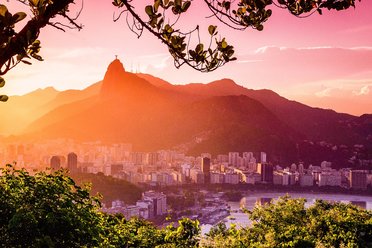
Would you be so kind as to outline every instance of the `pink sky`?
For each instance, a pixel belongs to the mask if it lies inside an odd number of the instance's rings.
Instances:
[[[41,34],[43,62],[34,61],[32,66],[20,65],[5,76],[8,85],[0,90],[2,94],[22,94],[40,88],[52,86],[60,90],[72,88],[81,89],[102,79],[107,66],[117,54],[128,70],[137,70],[157,76],[174,83],[181,84],[193,82],[208,82],[222,78],[231,78],[245,87],[255,89],[266,88],[271,89],[286,97],[316,106],[331,108],[341,112],[360,114],[366,112],[372,113],[372,1],[366,0],[357,3],[357,8],[339,12],[335,11],[330,12],[324,11],[322,16],[317,15],[304,19],[297,18],[273,6],[273,15],[262,32],[250,29],[243,32],[233,31],[219,23],[219,33],[235,46],[237,60],[212,73],[200,73],[186,67],[175,69],[166,48],[157,40],[146,32],[140,40],[128,29],[124,19],[114,24],[112,17],[115,10],[110,1],[90,0],[84,2],[84,9],[80,21],[85,26],[81,32],[68,30],[66,34],[51,27],[45,28]],[[205,19],[206,10],[202,0],[194,0],[189,14],[180,21],[190,27],[199,24],[202,30],[206,30],[210,22],[217,24],[218,22],[212,19]],[[10,1],[10,10],[18,9],[20,4],[15,1]]]

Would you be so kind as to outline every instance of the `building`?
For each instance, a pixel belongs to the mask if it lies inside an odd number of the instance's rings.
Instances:
[[[205,180],[204,174],[201,170],[193,168],[193,169],[190,170],[190,177],[192,181],[193,182],[199,184],[203,184],[205,183],[204,179]]]
[[[53,171],[59,170],[61,167],[61,160],[59,156],[52,156],[50,160],[50,166]]]
[[[228,184],[238,184],[239,182],[239,174],[237,173],[226,173],[225,176],[225,183]]]
[[[265,152],[261,152],[260,155],[260,162],[263,163],[267,163],[267,154]]]
[[[271,164],[265,163],[258,163],[257,166],[257,171],[261,176],[261,181],[269,183],[272,183],[273,181],[273,166]]]
[[[129,205],[124,208],[124,213],[123,213],[126,219],[129,219],[133,217],[139,217],[140,215],[140,207],[135,205]]]
[[[154,206],[152,201],[150,200],[141,200],[136,202],[136,205],[140,207],[140,217],[144,218],[145,219],[150,219],[154,217]]]
[[[208,157],[203,157],[201,161],[201,169],[204,175],[204,183],[210,183],[210,175],[211,159]]]
[[[229,161],[228,161],[230,165],[234,166],[238,166],[239,158],[239,152],[229,152],[228,158],[229,156]]]
[[[350,170],[349,178],[350,184],[350,188],[357,189],[366,189],[367,187],[367,175],[366,171],[362,170]]]
[[[165,194],[153,191],[145,191],[142,196],[143,200],[152,202],[153,206],[153,210],[154,216],[158,216],[163,215],[167,213],[166,199],[166,195]]]
[[[341,173],[337,171],[334,171],[330,172],[323,172],[319,175],[319,179],[318,186],[341,186]]]
[[[224,154],[219,154],[221,155],[217,155],[217,162],[221,163],[228,162],[229,162],[229,156]]]
[[[224,183],[225,179],[225,175],[223,173],[219,173],[214,172],[210,173],[210,183],[213,184],[220,184]]]
[[[310,174],[302,174],[304,175],[300,175],[299,179],[300,183],[300,186],[304,187],[309,186],[313,186],[314,182],[314,179],[312,175]]]
[[[276,185],[283,185],[283,174],[281,173],[274,173],[273,176],[273,184]]]
[[[78,172],[77,163],[77,156],[76,154],[72,152],[67,155],[67,169],[71,172],[69,173],[74,173]]]

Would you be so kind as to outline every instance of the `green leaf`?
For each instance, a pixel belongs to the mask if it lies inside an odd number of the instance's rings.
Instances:
[[[5,102],[8,101],[9,97],[5,95],[0,95],[0,100],[1,102]]]

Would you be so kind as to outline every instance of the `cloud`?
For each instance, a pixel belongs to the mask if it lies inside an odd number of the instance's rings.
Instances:
[[[331,96],[331,91],[334,89],[330,88],[327,88],[319,92],[317,92],[314,94],[318,97],[327,97]]]
[[[279,51],[284,50],[287,48],[285,47],[269,46],[262,46],[264,47],[260,47],[253,51],[251,54],[264,54],[268,52]]]
[[[353,94],[357,96],[369,95],[371,91],[370,88],[371,86],[372,88],[372,85],[366,85],[362,87],[357,91],[353,91]]]

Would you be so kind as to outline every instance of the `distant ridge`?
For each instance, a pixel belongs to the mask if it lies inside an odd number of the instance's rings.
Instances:
[[[333,160],[340,166],[348,165],[349,152],[330,149],[335,145],[343,145],[351,148],[356,144],[362,144],[368,149],[372,149],[372,136],[371,119],[369,115],[359,117],[311,107],[285,98],[270,90],[253,90],[242,87],[230,79],[223,79],[204,84],[173,85],[166,81],[147,74],[134,74],[126,71],[120,60],[116,59],[109,65],[102,81],[83,90],[58,92],[53,99],[42,104],[43,108],[50,108],[44,115],[37,118],[25,130],[24,135],[17,138],[32,140],[64,137],[84,141],[100,140],[106,142],[126,142],[134,144],[134,150],[145,151],[176,148],[190,154],[197,154],[208,151],[214,154],[226,153],[230,151],[265,151],[270,154],[272,162],[288,163],[300,160],[317,162],[321,159]],[[314,145],[322,141],[333,145],[331,147]]]

